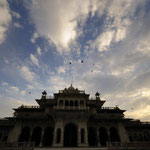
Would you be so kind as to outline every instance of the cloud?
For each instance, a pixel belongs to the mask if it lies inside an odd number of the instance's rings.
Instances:
[[[30,90],[35,88],[31,85],[29,83],[27,86],[27,89],[31,89]]]
[[[7,64],[9,64],[9,62],[7,58],[5,56],[4,58],[4,62]]]
[[[105,5],[105,12],[103,12],[106,16],[105,21],[103,27],[102,33],[96,38],[96,40],[91,42],[91,46],[98,49],[100,52],[109,50],[111,45],[116,44],[121,41],[124,40],[127,36],[129,27],[132,25],[133,21],[134,14],[138,6],[143,7],[145,2],[141,3],[141,1],[135,1],[137,2],[131,1],[125,1],[113,0],[111,1],[107,1],[107,5]]]
[[[54,75],[49,78],[48,82],[51,88],[52,87],[54,88],[50,90],[52,91],[51,92],[59,91],[60,89],[64,89],[65,86],[66,88],[69,84],[70,86],[69,79],[67,79],[61,76],[57,75]]]
[[[16,22],[14,22],[14,26],[17,28],[22,28],[23,30],[23,27],[20,23]]]
[[[1,85],[4,87],[1,87],[1,90],[3,94],[1,95],[16,97],[18,97],[19,94],[19,97],[21,93],[21,96],[25,96],[26,92],[25,90],[22,90],[18,87],[13,85],[9,85],[7,82],[3,81]]]
[[[59,74],[64,73],[65,73],[65,69],[66,71],[65,67],[61,66],[60,67],[59,66],[57,70]]]
[[[88,0],[87,1],[73,0],[74,1],[66,0],[60,0],[50,1],[46,0],[44,3],[39,0],[37,1],[32,1],[32,4],[28,4],[27,7],[29,8],[32,20],[34,23],[37,31],[39,35],[44,37],[50,41],[51,42],[52,41],[57,47],[58,48],[63,48],[66,50],[68,47],[71,41],[75,40],[78,36],[77,29],[76,31],[78,21],[83,24],[88,16],[90,11],[91,11],[93,15],[96,10],[98,10],[98,6],[99,8],[104,3],[96,1],[92,2]],[[95,6],[96,2],[98,4]],[[62,49],[57,50],[62,51]]]
[[[6,37],[6,33],[7,31],[12,18],[11,17],[9,5],[7,1],[5,0],[1,0],[0,3],[0,44],[3,43]]]
[[[19,92],[19,88],[15,86],[11,86],[10,89],[15,92]]]
[[[12,16],[18,19],[22,18],[21,17],[21,16],[18,12],[14,11],[10,12],[12,13]]]
[[[36,41],[39,37],[38,33],[37,32],[33,32],[35,33],[33,34],[31,40],[29,40],[33,43],[37,42]]]
[[[1,85],[3,86],[7,86],[9,84],[7,82],[3,81]]]
[[[36,75],[35,74],[35,73],[30,70],[27,66],[22,66],[20,69],[20,73],[21,75],[26,81],[31,82],[34,80]]]
[[[114,31],[113,30],[111,31],[107,31],[101,34],[97,39],[96,44],[98,48],[99,51],[103,51],[108,49],[113,39],[114,35]]]
[[[41,49],[38,45],[37,49],[37,53],[38,55],[42,55],[41,50]]]
[[[115,76],[127,76],[131,74],[131,72],[132,74],[135,69],[135,66],[133,65],[130,66],[126,66],[123,68],[119,68],[113,69],[111,74]]]
[[[22,94],[20,95],[25,96],[26,92],[27,91],[23,90],[19,92]]]
[[[0,103],[1,109],[0,117],[12,117],[14,112],[15,111],[11,108],[17,108],[22,105],[34,105],[36,104],[32,101],[33,102],[27,102],[24,98],[23,100],[20,96],[18,100],[18,98],[8,97],[10,96],[5,96],[5,97],[0,95],[0,99],[1,99]]]
[[[30,59],[35,65],[39,67],[39,62],[36,56],[32,54],[30,54]]]

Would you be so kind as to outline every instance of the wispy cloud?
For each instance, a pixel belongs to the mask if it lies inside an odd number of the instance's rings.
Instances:
[[[10,23],[12,19],[9,6],[8,2],[5,0],[1,0],[0,3],[0,13],[1,11],[0,16],[0,44],[3,43],[6,37],[6,33],[8,29]]]
[[[21,17],[21,16],[18,12],[14,11],[11,11],[12,16],[18,19],[22,18]]]
[[[36,75],[35,74],[35,73],[30,70],[27,66],[22,66],[20,69],[20,73],[21,75],[26,81],[31,82],[34,80]]]
[[[37,53],[38,55],[42,55],[41,50],[41,49],[38,45],[37,49]]]
[[[57,0],[55,1],[45,1],[45,2],[44,6],[41,1],[32,1],[32,4],[28,5],[27,5],[30,11],[31,16],[34,23],[36,27],[38,33],[42,36],[51,41],[56,45],[60,53],[63,50],[68,50],[69,43],[77,38],[78,34],[76,29],[78,21],[85,23],[83,22],[85,22],[89,12],[90,11],[94,14],[95,11],[98,10],[98,6],[102,6],[102,2],[94,1],[91,4],[89,0],[85,1],[75,0],[71,1],[61,0],[63,1]],[[95,7],[95,2],[99,2],[97,4]]]
[[[33,32],[35,33],[33,34],[30,41],[33,43],[37,42],[36,41],[39,37],[38,33],[37,32]]]
[[[32,62],[33,63],[37,66],[39,67],[39,63],[38,59],[35,55],[31,54],[30,55],[30,59]]]
[[[17,28],[22,28],[23,30],[23,27],[20,23],[16,22],[14,22],[14,26]]]

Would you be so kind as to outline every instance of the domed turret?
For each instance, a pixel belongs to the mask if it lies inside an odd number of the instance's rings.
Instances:
[[[47,92],[45,90],[42,92],[42,96],[41,99],[46,99]]]
[[[100,98],[100,93],[98,92],[97,91],[95,95],[97,100],[101,99]]]

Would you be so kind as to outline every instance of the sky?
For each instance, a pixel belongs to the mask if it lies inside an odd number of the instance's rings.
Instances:
[[[105,107],[113,107],[117,106],[121,109],[128,110],[124,113],[126,118],[130,118],[139,119],[143,121],[150,121],[150,0],[27,0],[0,0],[0,118],[5,117],[12,116],[14,111],[11,109],[24,105],[37,105],[35,99],[41,98],[41,93],[44,89],[50,95],[70,86],[73,82],[73,86],[88,93],[93,97],[97,91],[101,94],[101,99],[106,100]]]

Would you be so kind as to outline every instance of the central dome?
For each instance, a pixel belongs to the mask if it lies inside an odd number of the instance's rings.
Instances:
[[[72,90],[71,91],[76,89],[72,86],[72,83],[71,85],[68,89],[68,90]]]

